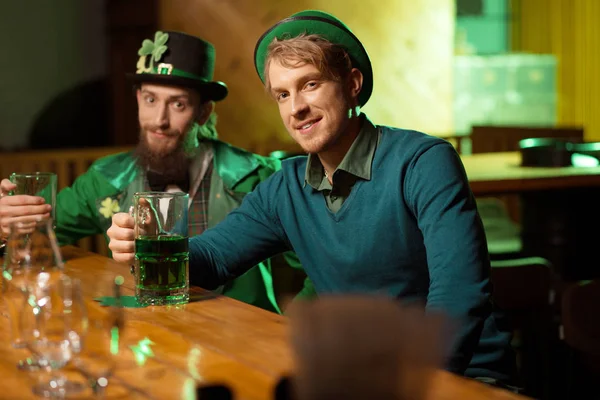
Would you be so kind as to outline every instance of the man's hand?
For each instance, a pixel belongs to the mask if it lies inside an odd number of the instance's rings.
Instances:
[[[134,260],[135,237],[134,232],[134,221],[133,217],[126,213],[115,213],[112,218],[112,224],[107,233],[109,240],[109,247],[112,252],[113,259],[119,262],[132,263]]]
[[[37,196],[23,195],[18,195],[8,196],[8,193],[16,188],[16,185],[11,182],[7,179],[3,179],[0,183],[0,237],[8,238],[11,224],[15,223],[34,224],[37,222],[50,217],[51,205],[45,204],[45,200],[41,197]]]

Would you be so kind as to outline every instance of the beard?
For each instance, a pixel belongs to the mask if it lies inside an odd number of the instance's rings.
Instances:
[[[138,165],[144,170],[148,169],[164,175],[167,180],[177,181],[183,179],[187,176],[191,160],[190,156],[185,150],[183,144],[186,136],[177,131],[168,131],[164,134],[171,135],[177,135],[179,140],[176,146],[172,149],[156,149],[148,142],[147,131],[154,130],[150,128],[141,128],[140,133],[139,142],[134,151],[134,156],[137,160]]]

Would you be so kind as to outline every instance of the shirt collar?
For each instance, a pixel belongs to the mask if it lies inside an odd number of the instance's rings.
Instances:
[[[370,122],[366,115],[362,114],[363,123],[360,131],[353,143],[336,170],[342,170],[359,178],[366,180],[371,180],[372,162],[377,145],[378,139],[378,128]],[[306,167],[305,178],[305,183],[307,183],[315,189],[320,190],[324,176],[324,172],[323,167],[317,154],[309,154]]]

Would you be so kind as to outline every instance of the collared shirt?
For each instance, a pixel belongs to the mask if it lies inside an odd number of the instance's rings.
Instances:
[[[374,126],[366,117],[363,117],[363,124],[359,133],[348,151],[332,175],[333,186],[329,181],[325,175],[323,166],[316,154],[310,154],[307,163],[305,177],[305,183],[307,183],[316,190],[322,192],[325,198],[328,208],[334,213],[338,211],[350,194],[352,188],[358,179],[370,180],[371,176],[372,162],[379,139],[379,129]]]

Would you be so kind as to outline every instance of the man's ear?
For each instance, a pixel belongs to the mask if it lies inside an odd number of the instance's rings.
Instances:
[[[138,107],[141,101],[141,89],[142,88],[138,87],[134,90],[138,105]]]
[[[363,75],[361,71],[354,67],[350,72],[348,79],[348,87],[349,93],[353,98],[357,98],[362,88],[363,80]]]
[[[201,105],[196,121],[200,126],[204,125],[207,121],[214,109],[214,102],[212,101],[207,101]]]

